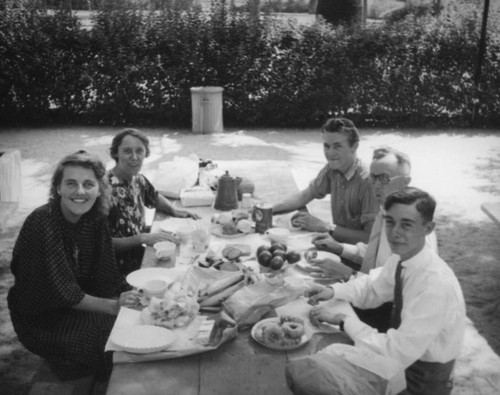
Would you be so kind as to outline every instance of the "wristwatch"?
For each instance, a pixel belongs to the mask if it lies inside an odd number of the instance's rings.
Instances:
[[[333,236],[333,232],[334,232],[337,226],[334,224],[329,224],[328,229],[328,233],[332,236]]]
[[[340,321],[338,325],[341,332],[344,332],[344,321],[342,321],[344,320]]]

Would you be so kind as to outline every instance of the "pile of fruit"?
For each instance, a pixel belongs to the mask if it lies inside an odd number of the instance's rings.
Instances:
[[[212,222],[220,226],[221,232],[224,235],[235,235],[241,233],[243,234],[250,233],[252,229],[252,222],[250,221],[248,212],[240,210],[236,210],[231,212],[224,212],[219,214],[212,217]]]
[[[270,246],[266,245],[261,245],[257,250],[256,254],[257,260],[261,266],[270,268],[270,269],[275,271],[280,270],[284,267],[285,263],[292,264],[298,262],[301,258],[299,253],[288,249],[286,244],[281,242],[272,242]]]

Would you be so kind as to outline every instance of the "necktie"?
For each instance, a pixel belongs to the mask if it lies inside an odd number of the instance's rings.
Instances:
[[[399,261],[395,272],[394,302],[391,314],[390,327],[396,329],[400,326],[401,322],[401,313],[403,305],[403,296],[402,289],[403,287],[401,275],[402,267],[402,261]]]
[[[364,258],[362,264],[360,271],[367,274],[370,270],[376,267],[376,260],[378,252],[382,230],[383,220],[381,211],[376,217],[372,229]]]

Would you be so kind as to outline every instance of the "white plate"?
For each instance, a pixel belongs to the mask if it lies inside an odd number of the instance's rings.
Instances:
[[[300,343],[294,345],[286,346],[282,346],[271,344],[266,343],[261,339],[259,335],[261,331],[262,326],[271,323],[280,323],[280,317],[273,317],[260,321],[253,326],[251,332],[252,338],[260,344],[268,348],[276,350],[292,350],[300,347],[307,343],[311,338],[313,334],[312,330],[304,324],[305,333],[302,337]]]
[[[151,280],[160,279],[165,281],[169,285],[176,281],[186,270],[186,268],[169,268],[154,267],[150,268],[146,268],[137,270],[132,272],[126,277],[126,281],[132,286],[136,288],[142,288],[147,281]]]
[[[159,223],[159,225],[160,229],[166,232],[173,233],[175,233],[178,228],[185,226],[192,226],[196,227],[197,223],[194,219],[190,218],[180,218],[170,217]]]
[[[133,326],[116,327],[112,333],[111,340],[112,342],[123,350],[132,353],[143,354],[157,352],[166,349],[176,339],[176,335],[171,331],[165,328],[151,325],[137,325]]]
[[[254,228],[253,228],[248,232],[244,233],[238,232],[237,234],[229,235],[222,233],[222,225],[218,224],[215,224],[212,228],[212,234],[215,236],[222,238],[229,238],[227,239],[234,238],[238,238],[254,232]]]

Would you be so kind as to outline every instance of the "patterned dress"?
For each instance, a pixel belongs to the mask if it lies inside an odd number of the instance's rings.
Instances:
[[[141,174],[135,176],[129,181],[122,180],[117,177],[110,171],[108,171],[108,178],[112,188],[111,207],[108,218],[112,236],[116,238],[133,236],[145,232],[145,207],[156,208],[158,193],[146,177]],[[139,246],[123,251],[117,252],[116,255],[120,271],[124,276],[140,268],[144,253],[144,247]]]
[[[110,314],[85,312],[71,308],[82,300],[85,294],[105,298],[118,297],[120,292],[130,289],[117,267],[106,217],[93,211],[84,215],[76,225],[65,221],[58,201],[41,206],[27,217],[15,245],[11,267],[15,282],[8,295],[8,303],[14,328],[21,343],[30,351],[46,359],[54,371],[63,379],[73,379],[96,371],[103,375],[108,367],[105,362],[104,349],[116,317]]]

